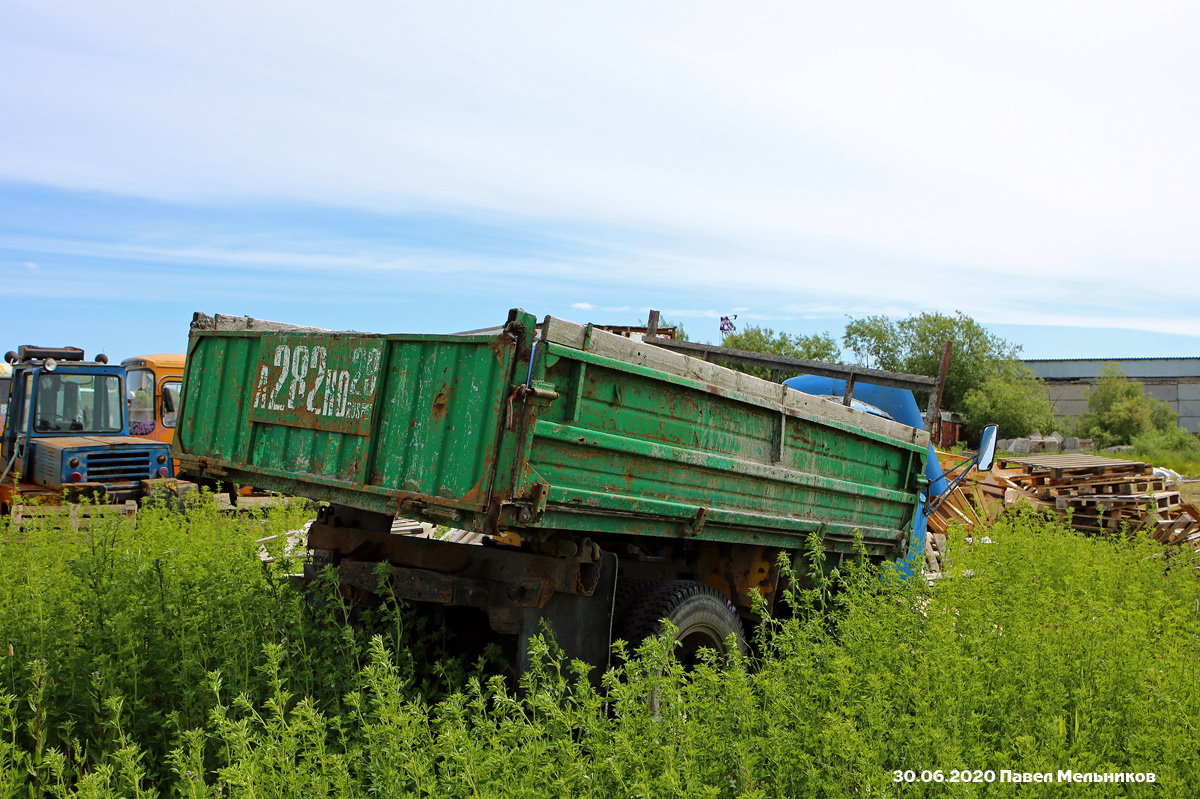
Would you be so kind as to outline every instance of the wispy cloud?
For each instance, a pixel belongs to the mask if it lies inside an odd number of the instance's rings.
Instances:
[[[246,302],[269,305],[271,295],[354,296],[366,304],[427,299],[430,325],[443,322],[447,305],[476,310],[486,302],[619,316],[653,304],[673,318],[761,320],[782,326],[868,315],[962,310],[985,322],[1195,332],[1190,306],[1161,301],[1164,282],[1175,297],[1200,295],[1200,152],[1194,144],[1200,108],[1186,102],[1200,59],[1193,42],[1200,6],[1167,0],[1148,9],[1104,0],[1087,14],[1020,2],[997,10],[969,6],[921,10],[880,2],[816,9],[804,4],[752,10],[699,1],[688,12],[624,2],[570,8],[523,2],[471,8],[365,0],[348,10],[309,0],[289,4],[287,26],[266,6],[217,0],[189,10],[143,0],[93,5],[52,1],[6,8],[0,38],[10,78],[0,83],[0,114],[23,124],[0,126],[0,249],[27,281],[0,280],[0,291],[51,300],[52,290],[105,291],[142,279],[157,301],[194,291],[196,273],[216,274]],[[45,214],[30,211],[29,186],[46,190]],[[72,289],[31,279],[51,272],[75,278]]]
[[[1076,283],[1050,282],[1033,291],[1022,281],[970,286],[954,270],[933,268],[911,280],[896,282],[892,265],[842,253],[845,265],[834,272],[856,276],[848,281],[813,282],[821,274],[748,247],[755,270],[731,274],[722,254],[631,247],[622,254],[588,250],[581,244],[584,254],[567,256],[554,251],[473,252],[469,258],[449,247],[392,241],[367,243],[351,235],[301,233],[286,229],[265,237],[253,230],[227,230],[220,241],[200,241],[197,232],[176,231],[161,243],[0,235],[0,250],[38,258],[25,264],[65,261],[55,272],[84,278],[73,283],[80,293],[90,291],[96,269],[80,262],[97,261],[113,286],[136,284],[158,299],[188,292],[198,268],[211,275],[223,274],[221,286],[242,286],[249,297],[260,291],[358,293],[370,302],[390,291],[402,297],[417,282],[427,290],[461,295],[467,285],[476,289],[529,286],[517,301],[528,305],[528,290],[536,297],[539,277],[552,271],[558,285],[586,288],[596,295],[595,275],[623,288],[610,294],[612,300],[645,293],[686,294],[704,302],[719,293],[757,301],[754,306],[669,305],[661,310],[669,319],[713,319],[738,314],[740,323],[783,325],[792,320],[844,319],[878,314],[900,316],[923,311],[965,312],[986,323],[1035,324],[1051,319],[1066,327],[1120,328],[1159,332],[1193,331],[1197,327],[1183,308],[1176,314],[1160,308],[1156,295],[1131,293],[1122,282],[1090,286],[1083,303]],[[0,284],[0,293],[51,298],[75,289],[31,279]],[[579,313],[627,314],[635,307],[617,302],[569,301],[563,306]],[[652,306],[642,305],[637,314],[642,320]],[[26,269],[31,278],[42,270]]]

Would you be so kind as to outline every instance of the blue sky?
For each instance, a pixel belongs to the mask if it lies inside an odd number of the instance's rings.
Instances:
[[[720,315],[793,333],[841,332],[848,317],[964,311],[1035,358],[1190,356],[1200,355],[1200,147],[1200,52],[1193,46],[1200,10],[1194,3],[1007,3],[989,10],[970,3],[688,3],[278,2],[4,1],[0,13],[0,344],[78,345],[119,358],[150,351],[183,351],[192,311],[244,314],[323,327],[388,332],[446,332],[497,325],[510,307],[597,323],[638,324],[656,307],[699,340],[716,340]]]

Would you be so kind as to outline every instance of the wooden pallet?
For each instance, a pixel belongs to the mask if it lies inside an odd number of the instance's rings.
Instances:
[[[1144,493],[1123,495],[1105,494],[1060,495],[1055,498],[1056,509],[1061,511],[1071,508],[1095,507],[1105,509],[1127,509],[1133,511],[1166,511],[1179,506],[1181,501],[1179,491],[1160,491],[1153,493]]]
[[[1165,491],[1165,481],[1161,477],[1148,480],[1138,480],[1134,481],[1123,479],[1069,482],[1057,485],[1049,484],[1033,487],[1039,494],[1049,496],[1115,495],[1145,494]]]
[[[1145,528],[1157,540],[1165,544],[1200,546],[1200,510],[1183,501],[1178,491],[1168,490],[1164,479],[1153,474],[1153,467],[1143,462],[1113,459],[1081,454],[1038,454],[1018,457],[999,457],[997,468],[985,475],[975,474],[968,479],[964,487],[974,506],[975,514],[967,513],[960,502],[947,502],[940,519],[930,519],[931,530],[947,527],[952,520],[964,524],[995,518],[1005,507],[1023,503],[1039,511],[1056,512],[1079,531],[1094,535],[1113,535]],[[956,460],[950,456],[943,456],[943,468],[953,466]]]
[[[1091,476],[1121,474],[1152,474],[1152,467],[1144,462],[1128,461],[1081,454],[1064,454],[1062,455],[1043,455],[1023,457],[1000,457],[999,462],[1003,468],[1010,468],[1015,465],[1030,475],[1047,475],[1057,479],[1073,476]]]
[[[11,525],[16,528],[26,521],[38,519],[53,526],[68,526],[73,530],[79,530],[80,524],[95,519],[124,517],[135,518],[139,509],[136,500],[127,500],[121,504],[106,505],[84,504],[42,505],[15,505],[11,512]]]

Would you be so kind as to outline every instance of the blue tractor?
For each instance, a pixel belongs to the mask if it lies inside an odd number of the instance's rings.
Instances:
[[[100,506],[140,499],[174,476],[168,444],[130,436],[126,411],[126,371],[122,366],[109,365],[104,354],[86,362],[83,351],[73,347],[55,348],[24,346],[4,356],[12,371],[7,401],[6,423],[0,441],[0,510],[7,514],[16,506],[39,508],[87,499]]]

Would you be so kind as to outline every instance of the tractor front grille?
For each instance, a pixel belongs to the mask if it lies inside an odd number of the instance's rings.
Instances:
[[[150,452],[146,450],[122,450],[120,451],[94,452],[85,454],[86,479],[90,482],[99,482],[107,484],[125,483],[148,479],[151,475],[150,462]]]

